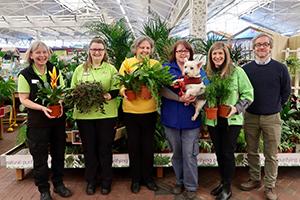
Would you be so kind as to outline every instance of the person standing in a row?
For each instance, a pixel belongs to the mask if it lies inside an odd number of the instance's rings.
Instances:
[[[124,97],[122,106],[124,113],[124,121],[128,136],[128,148],[131,172],[132,183],[131,184],[131,191],[137,194],[140,190],[140,186],[143,182],[147,187],[147,188],[154,191],[159,190],[152,176],[154,157],[154,139],[155,127],[157,119],[157,103],[153,96],[149,99],[143,99],[138,94],[136,99],[130,101],[125,94],[126,88],[123,86],[120,90],[120,94]],[[125,72],[130,73],[138,68],[137,64],[142,62],[142,57],[150,57],[154,49],[154,43],[152,39],[146,36],[141,36],[135,40],[132,46],[132,51],[135,56],[124,60],[119,71],[122,76]],[[159,61],[150,59],[151,67]]]
[[[278,150],[278,145],[280,144],[281,132],[281,123],[280,112],[283,106],[286,102],[291,92],[291,88],[290,77],[286,66],[270,58],[273,45],[273,40],[269,35],[262,33],[255,37],[252,41],[253,48],[255,55],[255,60],[247,64],[243,67],[249,78],[254,88],[254,102],[250,105],[245,114],[245,121],[244,128],[246,137],[250,179],[246,182],[240,185],[241,189],[247,191],[261,187],[261,176],[260,157],[258,151],[260,136],[262,135],[264,149],[263,151],[265,159],[264,171],[265,173],[264,179],[265,195],[266,199],[271,200],[275,200],[278,198],[275,191],[275,187],[278,171],[278,162],[277,158]]]
[[[41,200],[51,200],[50,187],[48,181],[49,177],[48,162],[48,149],[50,148],[51,161],[52,181],[54,188],[54,192],[63,197],[70,197],[73,193],[63,184],[64,158],[66,140],[65,123],[65,116],[63,113],[57,118],[50,116],[51,110],[43,105],[41,101],[34,101],[37,97],[38,88],[37,84],[40,83],[43,87],[47,81],[50,85],[51,79],[48,71],[52,72],[53,66],[48,61],[51,54],[50,50],[46,44],[40,41],[34,41],[26,52],[26,59],[29,64],[29,66],[20,72],[18,79],[18,90],[20,102],[28,109],[27,132],[27,140],[30,152],[33,158],[33,173],[36,186],[41,194],[40,197]],[[62,77],[57,68],[56,70],[60,77],[57,82],[57,85],[65,85]]]
[[[231,107],[231,110],[226,117],[219,117],[215,120],[210,120],[206,119],[206,123],[208,126],[208,130],[214,146],[216,153],[219,171],[221,177],[221,181],[219,185],[211,191],[212,195],[216,196],[216,200],[229,200],[232,194],[231,185],[234,176],[235,168],[235,160],[234,153],[236,149],[237,141],[240,131],[244,122],[243,114],[245,110],[253,101],[253,88],[246,74],[242,68],[233,65],[230,56],[229,50],[226,44],[222,42],[216,42],[211,47],[208,54],[207,75],[209,79],[218,74],[222,82],[226,79],[230,80],[229,90],[230,90],[228,97],[226,99],[222,99],[222,97],[215,97],[223,100],[223,104]],[[209,83],[214,85],[214,82]]]

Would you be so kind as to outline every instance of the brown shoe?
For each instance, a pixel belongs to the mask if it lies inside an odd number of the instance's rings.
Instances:
[[[277,200],[278,198],[276,192],[274,188],[265,188],[264,195],[265,193],[265,198],[268,200]]]
[[[249,179],[247,182],[240,184],[240,189],[245,191],[249,191],[256,188],[260,188],[261,186],[261,181],[256,181]]]

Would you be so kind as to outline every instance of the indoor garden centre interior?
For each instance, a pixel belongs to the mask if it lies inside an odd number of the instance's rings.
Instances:
[[[0,200],[72,199],[77,200],[92,199],[127,200],[213,200],[261,200],[265,199],[300,200],[300,29],[300,0],[0,0]],[[239,127],[236,137],[219,148],[213,130],[217,130],[222,121],[226,121],[226,130],[221,138],[233,127]],[[259,121],[254,122],[258,134],[255,146],[256,152],[251,151],[251,131],[247,114],[258,116]],[[236,99],[224,117],[220,116],[220,106],[224,104],[223,97],[229,99],[233,92]],[[225,148],[232,148],[233,171],[228,170]],[[277,100],[278,106],[275,112],[251,112],[260,107],[270,107]],[[279,72],[266,74],[260,67],[266,65],[275,70],[273,63],[281,67]],[[200,82],[185,82],[190,70],[196,72]],[[193,88],[200,84],[203,88],[185,100],[189,85]],[[212,103],[218,110],[215,119],[209,118],[206,112]],[[170,133],[174,135],[177,130],[180,134],[180,148],[174,146]],[[195,142],[182,135],[190,130],[197,130]],[[263,125],[275,113],[279,121],[272,121],[267,129]],[[188,117],[189,122],[182,122],[190,107],[192,115]],[[247,98],[243,92],[247,82],[250,86]],[[53,103],[59,106],[58,115],[54,115]],[[143,86],[148,91],[149,97],[142,97]],[[174,128],[167,123],[178,117]],[[130,100],[129,89],[133,91],[136,99]],[[194,124],[192,128],[181,127],[183,123]],[[192,119],[195,109],[200,111],[199,116]],[[279,134],[268,140],[268,132]],[[229,184],[224,176],[233,173]],[[181,154],[179,158],[174,156],[176,147]],[[199,100],[203,102],[201,110],[196,107]],[[95,174],[93,178],[88,177],[94,169]],[[251,163],[256,155],[257,164]],[[260,99],[258,93],[263,93],[264,98]],[[179,59],[185,59],[181,67]],[[191,147],[189,152],[183,145]],[[190,173],[194,165],[196,172]],[[252,69],[257,65],[259,72]],[[140,135],[131,135],[139,131]],[[275,153],[269,153],[275,147]],[[147,131],[152,136],[147,138]],[[221,56],[216,55],[219,49]],[[237,85],[229,85],[236,81]],[[145,163],[152,166],[147,168]],[[241,81],[240,76],[246,79]]]

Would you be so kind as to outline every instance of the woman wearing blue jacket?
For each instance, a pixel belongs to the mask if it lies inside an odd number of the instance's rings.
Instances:
[[[195,107],[192,105],[185,106],[196,99],[193,97],[187,97],[184,95],[180,97],[176,93],[177,91],[171,88],[165,88],[162,92],[161,119],[161,122],[164,127],[165,133],[173,153],[172,164],[176,177],[176,184],[173,190],[173,194],[181,194],[185,188],[185,192],[182,194],[187,199],[193,199],[196,197],[196,193],[198,186],[198,180],[197,157],[199,151],[198,138],[200,130],[200,117],[194,121],[191,119],[195,111]],[[191,46],[187,41],[180,40],[175,43],[169,63],[165,63],[164,66],[170,66],[169,72],[177,79],[183,75],[185,59],[193,60],[193,50]],[[201,68],[200,74],[203,81],[207,84],[206,74]]]

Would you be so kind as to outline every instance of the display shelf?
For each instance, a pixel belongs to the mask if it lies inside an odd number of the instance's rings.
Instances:
[[[16,169],[17,180],[22,180],[24,176],[24,169],[29,169],[33,168],[33,164],[32,157],[29,152],[29,151],[25,146],[25,144],[21,144],[1,155],[0,164],[5,167],[11,169]],[[172,166],[171,161],[172,153],[155,153],[154,158],[154,165],[157,169],[157,176],[162,177],[163,175],[163,167],[168,167]],[[278,156],[279,166],[300,166],[300,153],[279,153]],[[65,154],[65,168],[84,168],[84,158],[82,154]],[[217,167],[217,162],[216,157],[214,153],[201,153],[197,156],[198,162],[198,166],[205,167]],[[129,167],[129,158],[127,153],[122,154],[113,154],[113,162],[112,166],[115,168]],[[245,153],[235,153],[236,165],[240,167],[247,166],[247,157]],[[260,154],[261,167],[264,165],[264,155]],[[49,155],[48,164],[50,168],[51,165],[51,158]]]

